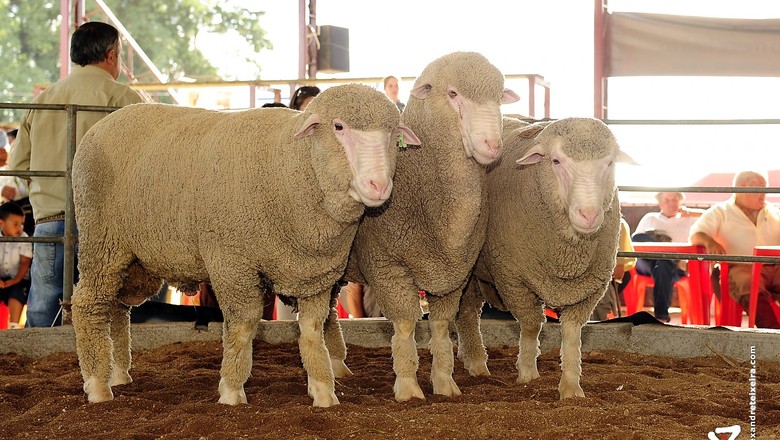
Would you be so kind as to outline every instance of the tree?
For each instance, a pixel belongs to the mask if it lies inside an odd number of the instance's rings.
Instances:
[[[162,73],[170,80],[176,80],[185,76],[205,80],[219,80],[217,69],[195,46],[195,39],[199,32],[220,33],[235,32],[242,36],[255,52],[272,47],[259,23],[264,12],[235,6],[228,2],[216,0],[103,0]],[[0,0],[5,10],[6,19],[0,29],[0,58],[7,61],[0,64],[0,101],[5,102],[30,102],[35,85],[55,82],[59,76],[60,1],[55,0]],[[136,57],[131,61],[134,75],[141,83],[156,82],[142,62]],[[93,0],[85,0],[88,20],[110,22]],[[22,111],[3,110],[3,120],[19,120]],[[255,71],[258,76],[261,68],[256,61],[247,59]],[[125,45],[126,53],[131,50]]]

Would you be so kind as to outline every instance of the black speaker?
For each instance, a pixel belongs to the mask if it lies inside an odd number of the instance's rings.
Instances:
[[[320,46],[317,59],[318,71],[325,73],[334,73],[349,72],[349,30],[345,28],[327,25],[319,27],[320,33],[319,38]]]

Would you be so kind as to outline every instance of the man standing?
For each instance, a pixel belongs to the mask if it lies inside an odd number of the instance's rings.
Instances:
[[[99,22],[88,22],[79,27],[72,35],[70,50],[71,61],[77,64],[70,75],[52,85],[33,100],[34,104],[69,104],[119,107],[143,101],[138,93],[116,81],[120,74],[122,45],[117,29],[110,25]],[[24,171],[31,170],[37,171],[66,170],[67,122],[67,113],[57,110],[29,110],[22,119],[16,144],[11,155],[11,169]],[[60,303],[63,297],[63,272],[64,248],[62,244],[36,243],[34,247],[31,274],[32,279],[28,302],[27,320],[28,326],[51,326],[61,322]],[[33,177],[30,186],[30,199],[36,224],[34,237],[52,237],[64,235],[64,219],[66,188],[65,179],[56,177]],[[76,139],[77,145],[87,130],[107,114],[102,112],[77,112]]]
[[[765,193],[737,193],[729,200],[714,205],[707,210],[692,227],[690,239],[692,244],[704,246],[709,254],[723,255],[727,254],[751,256],[755,245],[780,245],[780,209],[765,202]],[[780,299],[780,265],[764,264],[762,268],[756,317],[756,327],[771,328],[780,328],[769,303]],[[752,263],[729,263],[729,295],[747,311],[749,304],[750,289],[752,274]],[[758,172],[744,171],[737,174],[734,179],[734,187],[767,187],[766,178]]]

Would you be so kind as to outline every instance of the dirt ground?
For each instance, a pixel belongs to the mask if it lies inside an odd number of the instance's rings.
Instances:
[[[455,378],[464,394],[457,398],[434,396],[429,382],[430,354],[422,349],[419,380],[428,400],[396,403],[393,398],[393,374],[389,348],[372,349],[350,346],[347,361],[355,376],[337,380],[336,391],[341,404],[331,408],[312,408],[296,344],[272,345],[255,341],[253,373],[245,388],[250,404],[233,407],[218,404],[217,387],[222,351],[220,342],[180,343],[134,353],[133,383],[114,388],[115,400],[100,404],[87,404],[75,353],[57,353],[38,360],[13,354],[0,355],[0,438],[26,439],[378,439],[389,438],[414,439],[705,439],[717,428],[741,424],[739,439],[749,439],[749,364],[722,358],[671,359],[615,352],[584,353],[582,385],[587,397],[559,401],[557,389],[560,373],[557,352],[542,354],[539,363],[541,378],[527,385],[515,384],[517,348],[489,349],[492,377],[471,378],[457,360]],[[780,363],[760,362],[757,366],[757,439],[780,439]],[[728,434],[711,435],[709,439],[728,439]]]

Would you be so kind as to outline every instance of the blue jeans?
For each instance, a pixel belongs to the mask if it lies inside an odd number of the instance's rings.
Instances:
[[[61,324],[60,302],[63,298],[63,278],[64,248],[63,244],[45,243],[34,243],[31,270],[31,284],[27,306],[27,327],[47,327]],[[60,237],[64,235],[64,221],[57,221],[38,224],[35,228],[34,237]],[[78,245],[76,245],[76,254],[78,251]]]
[[[678,268],[676,261],[668,260],[657,260],[637,259],[636,268],[636,272],[642,275],[651,276],[654,282],[653,294],[654,314],[657,318],[667,320],[669,319],[669,309],[672,297],[674,284],[685,276],[685,272]],[[632,238],[633,241],[640,242],[653,242],[653,238],[646,234],[642,233],[636,233]]]

